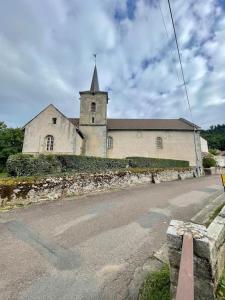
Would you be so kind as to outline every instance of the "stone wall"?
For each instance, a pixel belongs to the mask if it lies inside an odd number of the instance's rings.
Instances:
[[[205,175],[220,175],[222,172],[223,171],[222,168],[218,167],[212,167],[208,168],[204,168]]]
[[[191,232],[194,239],[194,286],[195,300],[212,300],[216,299],[215,294],[221,276],[225,266],[225,206],[207,229],[204,225],[202,225],[172,220],[168,229],[167,233],[168,249],[168,253],[170,265],[171,289],[172,299],[175,299],[181,254],[182,244],[182,240],[184,232]]]
[[[169,181],[187,178],[193,177],[194,175],[192,169],[174,170],[158,170],[157,172],[149,171],[138,171],[134,169],[133,171],[112,172],[97,174],[84,173],[82,174],[72,174],[60,176],[51,176],[43,178],[34,178],[18,179],[20,178],[0,180],[0,205],[3,207],[9,205],[28,204],[26,203],[37,202],[47,200],[53,200],[90,193],[103,191],[107,191],[111,189],[128,187],[134,185],[147,183],[151,184],[157,175],[158,182],[163,181]]]
[[[107,112],[108,94],[105,92],[96,92],[94,95],[90,92],[80,92],[80,111],[79,128],[85,137],[85,149],[84,154],[87,156],[106,157],[106,147],[107,127],[106,129],[107,121]],[[91,103],[95,103],[96,107],[96,111],[93,112],[91,109]]]

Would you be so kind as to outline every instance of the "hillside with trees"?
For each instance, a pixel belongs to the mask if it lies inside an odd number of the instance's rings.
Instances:
[[[4,170],[6,162],[9,156],[9,155],[18,153],[22,151],[23,139],[23,133],[22,129],[18,128],[8,128],[6,124],[5,123],[0,121],[0,172]]]
[[[210,149],[212,149],[225,150],[225,124],[221,124],[223,125],[218,125],[212,126],[207,130],[203,131],[201,134],[202,137],[208,141],[208,145]]]

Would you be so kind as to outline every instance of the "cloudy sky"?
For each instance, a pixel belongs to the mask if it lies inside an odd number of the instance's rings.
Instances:
[[[108,90],[110,99],[107,116],[114,118],[176,118],[183,117],[190,119],[183,87],[168,7],[167,0],[48,0],[9,0],[0,2],[0,120],[4,121],[10,126],[22,126],[51,102],[69,117],[79,116],[79,90],[89,90],[94,63],[92,53],[98,53],[97,64],[101,90]],[[183,65],[195,122],[205,128],[212,124],[225,123],[225,0],[171,0],[181,52]],[[160,12],[160,6],[164,17],[166,29]]]

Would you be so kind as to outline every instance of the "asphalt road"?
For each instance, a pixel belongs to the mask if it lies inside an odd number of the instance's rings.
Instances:
[[[129,298],[128,287],[132,280],[135,269],[142,265],[146,260],[166,240],[166,231],[168,224],[172,218],[188,220],[205,205],[209,202],[208,197],[221,188],[219,175],[204,178],[164,183],[158,185],[150,184],[117,191],[80,197],[69,200],[55,201],[31,206],[0,214],[0,300],[54,300],[89,299],[119,300]]]

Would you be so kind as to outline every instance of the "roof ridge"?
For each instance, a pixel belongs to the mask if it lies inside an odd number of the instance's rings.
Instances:
[[[159,121],[166,120],[177,120],[177,121],[181,119],[179,118],[175,118],[171,119],[167,118],[163,119],[164,118],[108,118],[108,120],[161,120]]]

